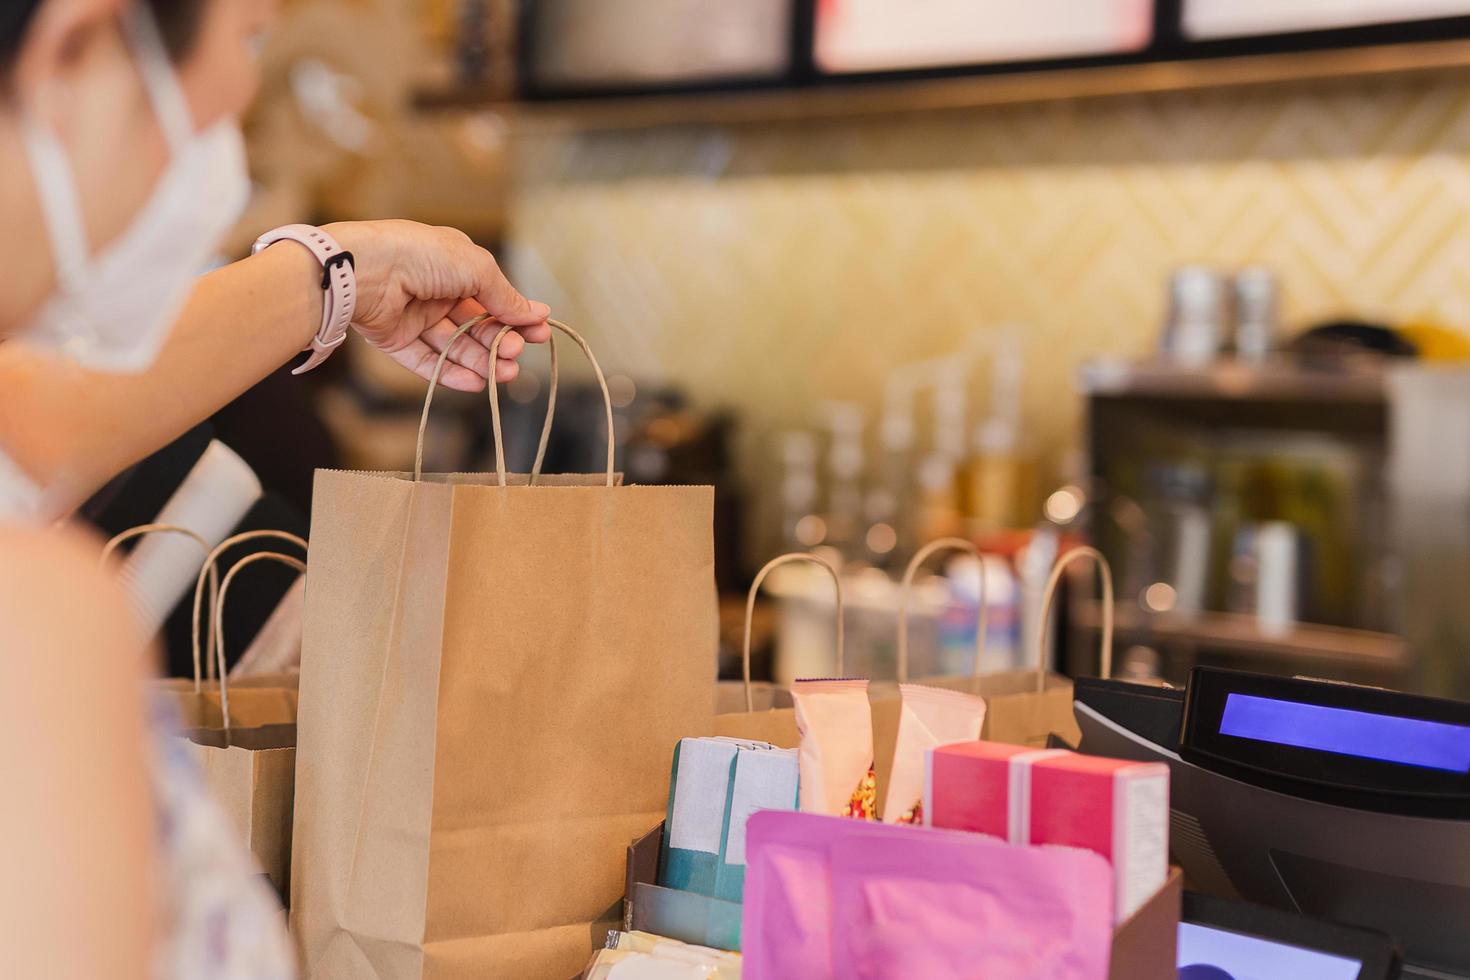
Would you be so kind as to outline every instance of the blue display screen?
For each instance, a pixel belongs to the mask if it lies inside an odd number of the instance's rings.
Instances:
[[[1358,980],[1362,966],[1361,961],[1333,954],[1183,921],[1178,928],[1178,980],[1267,980],[1289,977],[1293,980]]]
[[[1460,725],[1234,693],[1228,694],[1219,728],[1220,734],[1253,740],[1451,772],[1470,772],[1470,726]]]

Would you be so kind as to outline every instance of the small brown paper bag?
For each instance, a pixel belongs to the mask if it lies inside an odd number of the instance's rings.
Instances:
[[[1113,632],[1113,586],[1110,568],[1105,558],[1093,547],[1081,546],[1068,551],[1057,560],[1046,586],[1041,611],[1042,625],[1038,633],[1037,668],[1033,671],[1014,671],[985,677],[981,686],[988,705],[983,739],[1021,745],[1044,746],[1050,734],[1055,733],[1074,746],[1080,741],[1080,733],[1074,716],[1071,680],[1047,671],[1045,661],[1050,621],[1058,586],[1068,565],[1079,558],[1091,558],[1096,562],[1102,585],[1103,624],[1101,642],[1101,675],[1106,678],[1111,676]]]
[[[817,565],[831,576],[836,592],[836,623],[835,678],[844,675],[844,594],[839,574],[827,561],[808,553],[789,553],[772,559],[755,576],[747,596],[743,648],[743,682],[718,681],[718,712],[714,719],[714,735],[768,742],[782,748],[797,748],[801,742],[790,693],[768,682],[756,683],[751,682],[751,634],[756,600],[760,587],[770,572],[783,565],[800,562]]]
[[[233,547],[254,541],[278,541],[288,543],[300,549],[304,558],[308,551],[308,541],[295,534],[281,530],[263,529],[243,532],[226,538],[209,553],[195,589],[193,619],[194,635],[197,650],[200,615],[205,572],[212,574],[222,557]],[[248,660],[256,650],[260,637],[256,639],[231,671],[231,683],[234,688],[284,687],[295,692],[298,686],[297,677],[299,670],[299,618],[296,623],[296,643],[298,654],[295,663],[279,670],[245,670]],[[303,590],[305,580],[303,576],[281,602],[284,607],[292,596]],[[212,678],[216,657],[207,658],[207,676]],[[218,644],[224,641],[216,623],[210,623]],[[262,633],[271,628],[276,619],[274,613],[262,629]],[[198,660],[196,651],[195,672],[198,676]]]
[[[249,704],[268,691],[249,690],[230,692],[222,642],[213,651],[219,663],[219,726],[210,725],[210,718],[187,719],[185,733],[212,796],[231,818],[244,840],[283,899],[288,893],[295,772],[296,729],[293,721],[242,724],[235,709],[243,701]],[[306,567],[300,559],[273,552],[256,552],[240,560],[223,577],[212,616],[218,634],[230,585],[241,570],[259,561],[277,561],[305,573]]]
[[[153,678],[147,684],[151,694],[173,703],[186,728],[220,728],[223,724],[218,690],[204,686],[204,681],[214,679],[216,645],[222,641],[215,628],[213,612],[219,593],[218,558],[230,547],[243,541],[267,537],[285,540],[298,545],[305,551],[305,541],[287,532],[267,531],[250,532],[227,539],[211,551],[207,541],[192,529],[178,525],[154,523],[138,526],[119,533],[105,544],[100,561],[105,564],[123,543],[150,534],[161,533],[185,536],[197,543],[206,557],[196,583],[192,622],[194,678]],[[238,694],[233,719],[237,726],[294,723],[296,708],[296,683],[294,675],[261,675],[233,685],[238,689],[261,689],[261,693]],[[203,647],[209,651],[205,656],[201,646],[201,625],[206,626]],[[203,607],[206,586],[209,594],[209,607]]]
[[[181,677],[158,682],[159,689],[171,692],[187,726],[218,728],[222,722],[219,690],[201,684],[201,669],[205,680],[214,680],[216,664],[224,671],[228,662],[223,653],[223,631],[216,613],[218,598],[212,585],[209,606],[203,607],[205,586],[212,583],[222,556],[238,545],[254,541],[280,541],[300,548],[304,557],[308,546],[305,540],[289,532],[277,530],[253,530],[227,538],[210,551],[196,583],[192,627],[194,677],[192,682]],[[231,677],[229,687],[235,699],[230,711],[233,722],[240,727],[295,723],[298,703],[298,677],[293,671],[255,675],[244,678]],[[255,552],[240,559],[232,571],[246,564],[245,559],[257,554],[277,555],[277,560],[296,568],[300,560],[284,561],[276,552]],[[206,634],[207,652],[201,655],[201,623],[209,623]]]
[[[602,372],[585,341],[563,324],[551,322],[589,357],[603,397],[609,438],[604,472],[541,477],[540,452],[529,476],[507,474],[496,385],[488,386],[497,466],[493,474],[425,474],[418,463],[413,473],[318,471],[315,485],[303,645],[291,925],[307,976],[317,978],[567,978],[577,974],[620,914],[626,845],[662,819],[669,795],[669,761],[678,738],[710,731],[718,628],[713,556],[713,489],[688,486],[621,486],[614,471],[613,409]],[[425,424],[443,356],[425,397]]]

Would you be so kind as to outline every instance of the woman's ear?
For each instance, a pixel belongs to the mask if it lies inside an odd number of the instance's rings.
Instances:
[[[117,15],[124,5],[123,0],[42,0],[29,25],[17,51],[11,78],[12,93],[21,105],[49,108],[46,104],[71,75],[82,67],[99,45],[105,44],[116,30]]]

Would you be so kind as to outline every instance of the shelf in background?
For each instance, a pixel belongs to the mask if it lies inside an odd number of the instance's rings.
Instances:
[[[1122,604],[1115,606],[1115,633],[1131,637],[1146,636],[1157,642],[1177,641],[1304,668],[1331,666],[1358,669],[1379,674],[1391,674],[1404,670],[1408,664],[1407,646],[1401,635],[1300,623],[1290,633],[1279,636],[1261,634],[1253,616],[1228,613],[1202,613],[1188,619],[1171,615],[1146,615],[1138,608]],[[1100,603],[1094,599],[1076,603],[1070,610],[1078,626],[1092,630],[1100,628]]]
[[[687,124],[744,124],[904,113],[1087,98],[1423,72],[1470,67],[1470,40],[1462,39],[1313,51],[1035,71],[1020,71],[935,79],[897,79],[879,82],[837,83],[802,88],[531,102],[505,102],[477,89],[425,88],[416,93],[415,104],[422,109],[476,108],[507,113],[520,128],[532,130],[611,130]]]
[[[1086,364],[1078,374],[1079,391],[1090,396],[1165,398],[1242,401],[1257,400],[1332,403],[1376,404],[1385,401],[1383,372],[1373,369],[1315,370],[1304,368],[1289,360],[1271,361],[1258,366],[1238,361],[1224,360],[1202,367],[1185,367],[1165,362],[1129,363],[1098,361]]]

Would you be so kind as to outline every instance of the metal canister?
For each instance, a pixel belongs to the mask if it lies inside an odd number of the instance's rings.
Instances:
[[[1237,356],[1243,360],[1258,362],[1266,360],[1274,350],[1277,341],[1279,288],[1276,276],[1270,269],[1258,265],[1240,270],[1234,278],[1235,348]]]

